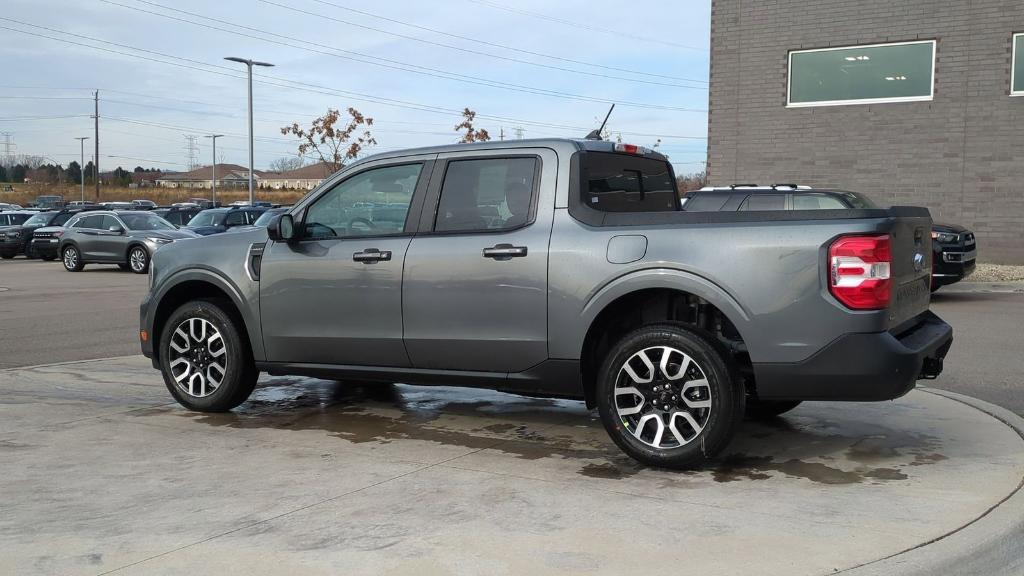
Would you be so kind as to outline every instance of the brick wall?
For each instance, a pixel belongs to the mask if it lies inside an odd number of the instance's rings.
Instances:
[[[885,203],[928,205],[935,220],[961,223],[978,233],[980,261],[1024,264],[1024,97],[1009,97],[1012,33],[1024,31],[1024,0],[815,0],[712,0],[712,39],[709,111],[708,171],[710,184],[789,182],[862,191]],[[934,101],[786,109],[787,59],[789,50],[913,40],[937,39]]]

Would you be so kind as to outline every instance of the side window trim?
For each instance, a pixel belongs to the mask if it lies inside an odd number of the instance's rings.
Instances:
[[[438,160],[429,184],[420,220],[417,235],[453,236],[457,235],[498,234],[511,232],[528,227],[535,223],[539,204],[541,181],[543,170],[543,158],[536,152],[519,153],[494,155],[467,153],[460,155],[447,156]],[[477,160],[492,160],[513,159],[528,158],[535,160],[534,173],[528,219],[524,224],[511,228],[464,231],[435,231],[436,218],[440,203],[440,197],[449,164],[453,162]]]
[[[396,233],[340,237],[331,239],[344,240],[398,237],[415,235],[423,197],[426,193],[426,189],[434,171],[435,161],[430,159],[395,158],[385,162],[369,164],[362,169],[350,172],[326,185],[316,196],[303,204],[298,211],[293,214],[297,223],[297,230],[303,230],[305,226],[305,218],[310,208],[326,195],[345,182],[352,178],[373,170],[417,164],[421,165],[420,173],[411,198],[403,231]],[[324,241],[326,238],[308,238],[300,237],[296,241],[305,242]]]

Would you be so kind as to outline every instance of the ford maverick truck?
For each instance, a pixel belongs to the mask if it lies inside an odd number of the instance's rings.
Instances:
[[[938,376],[952,340],[952,328],[930,311],[931,221],[928,209],[912,207],[807,210],[685,211],[671,165],[663,155],[637,146],[590,140],[519,140],[426,148],[377,154],[345,167],[263,228],[172,243],[152,254],[149,292],[141,306],[140,343],[176,400],[193,411],[227,411],[247,400],[260,372],[348,380],[485,387],[522,395],[579,399],[596,408],[613,442],[645,464],[677,468],[699,466],[726,447],[745,414],[778,415],[804,401],[881,401],[903,396],[921,379]]]

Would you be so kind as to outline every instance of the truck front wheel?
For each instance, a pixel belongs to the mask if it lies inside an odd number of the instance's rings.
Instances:
[[[191,410],[206,412],[221,412],[230,410],[244,402],[254,389],[258,375],[247,340],[244,336],[244,327],[229,314],[227,304],[214,300],[198,300],[185,303],[173,312],[164,325],[159,343],[159,352],[163,378],[170,393],[181,405]]]
[[[679,469],[695,467],[714,457],[730,442],[744,413],[745,394],[728,358],[703,334],[679,324],[656,324],[642,327],[628,334],[613,346],[598,375],[597,389],[598,407],[603,424],[614,442],[631,457],[644,464]]]

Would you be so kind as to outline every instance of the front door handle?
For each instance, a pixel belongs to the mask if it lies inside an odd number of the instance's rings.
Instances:
[[[369,248],[353,254],[353,261],[362,262],[368,264],[383,261],[391,261],[391,251],[381,251],[375,248]]]
[[[523,257],[527,256],[528,250],[526,246],[514,246],[510,244],[499,244],[492,247],[483,249],[483,256],[486,258],[492,258],[496,260],[507,260],[516,257]]]

